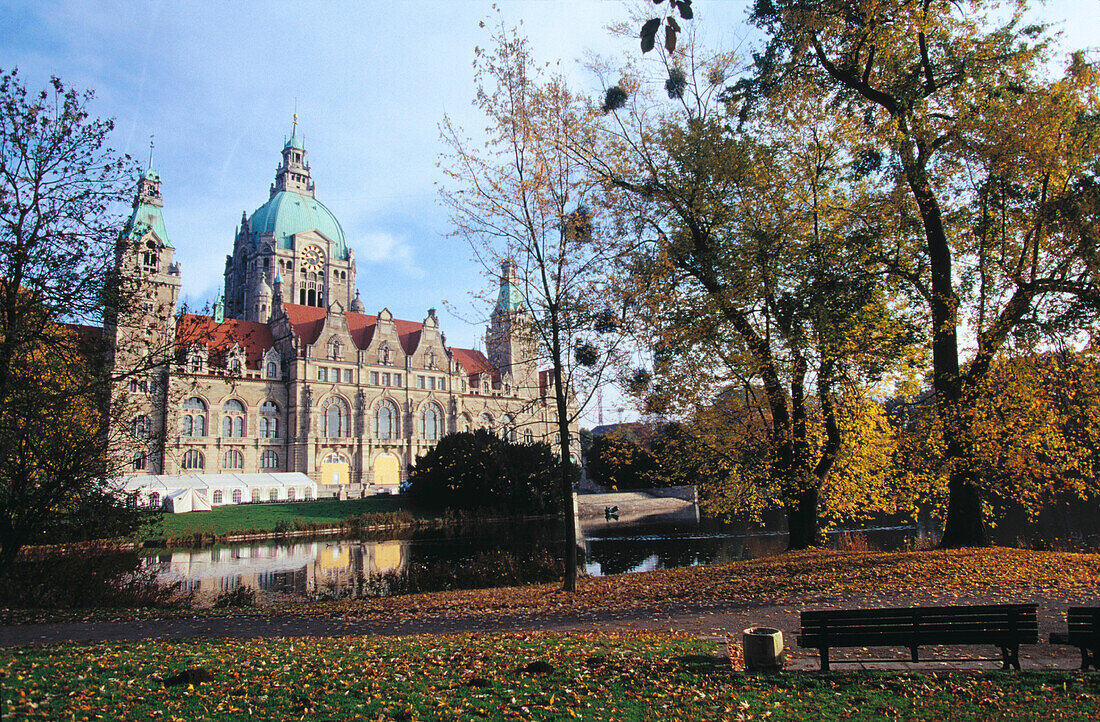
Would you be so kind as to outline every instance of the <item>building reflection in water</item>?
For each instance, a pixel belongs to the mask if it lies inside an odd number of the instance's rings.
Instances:
[[[147,559],[146,563],[156,565],[160,579],[169,584],[179,583],[182,591],[195,593],[198,598],[211,598],[244,586],[269,594],[283,594],[301,597],[355,597],[379,595],[379,582],[388,575],[401,573],[408,562],[408,541],[401,540],[376,542],[342,541],[315,541],[290,544],[255,544],[199,549],[170,550]]]

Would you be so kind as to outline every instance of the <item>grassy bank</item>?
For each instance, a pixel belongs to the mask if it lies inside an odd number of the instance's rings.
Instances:
[[[361,499],[339,500],[335,499],[267,504],[250,504],[218,507],[211,510],[178,514],[164,514],[160,523],[145,535],[148,539],[184,539],[197,536],[222,536],[283,530],[318,528],[335,525],[352,518],[376,516],[379,523],[396,520],[410,521],[419,518],[430,518],[430,514],[415,509],[406,499],[399,497],[373,497]]]
[[[739,655],[734,646],[732,666],[723,645],[684,637],[644,634],[547,635],[526,634],[389,638],[291,639],[121,643],[20,649],[0,653],[0,675],[4,679],[3,717],[61,719],[105,716],[115,719],[377,718],[390,719],[462,719],[489,718],[622,720],[641,719],[978,719],[1096,719],[1100,714],[1100,675],[1065,672],[976,672],[746,675],[735,670]]]

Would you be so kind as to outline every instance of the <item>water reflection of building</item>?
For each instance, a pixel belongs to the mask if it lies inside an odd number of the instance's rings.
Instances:
[[[170,583],[179,582],[183,591],[193,592],[201,596],[213,596],[245,586],[264,592],[300,596],[323,594],[339,596],[360,596],[366,582],[381,575],[402,572],[408,560],[407,542],[396,540],[380,542],[343,541],[316,541],[282,545],[256,544],[200,549],[171,550],[150,558],[147,563],[158,565],[161,579]]]

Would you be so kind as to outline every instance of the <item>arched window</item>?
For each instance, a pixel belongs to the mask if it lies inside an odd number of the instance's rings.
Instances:
[[[501,437],[505,440],[512,443],[516,442],[515,418],[507,414],[502,417]]]
[[[205,469],[205,461],[204,456],[200,451],[194,450],[189,450],[184,453],[182,461],[182,468],[187,469]]]
[[[397,411],[390,402],[385,401],[380,404],[375,413],[375,434],[378,439],[394,439],[398,437]]]
[[[184,401],[182,406],[184,411],[182,419],[181,435],[199,437],[205,436],[206,428],[206,413],[207,407],[204,401],[197,397],[191,397]]]
[[[223,504],[223,492],[220,490],[214,490],[212,497],[212,504]]]
[[[240,376],[242,372],[242,365],[239,359],[235,358],[229,361],[228,368],[230,374],[236,376]]]
[[[333,397],[325,401],[322,419],[322,436],[329,438],[347,437],[349,415],[346,403],[341,398]]]
[[[256,503],[261,502],[261,491],[257,488],[253,488],[251,491],[251,502]]]
[[[277,468],[279,464],[277,451],[269,449],[263,452],[261,456],[261,468],[268,469],[273,469]]]
[[[534,439],[532,431],[529,429],[524,431],[524,443],[529,445],[533,443]]]
[[[422,438],[426,440],[437,440],[440,436],[442,415],[434,405],[428,404],[422,412],[421,425]]]
[[[481,427],[491,431],[493,427],[493,419],[491,415],[487,412],[481,414],[480,419],[480,425]]]
[[[287,501],[291,501],[295,500],[295,489],[291,487],[292,488],[288,488],[287,493]]]
[[[269,361],[266,365],[266,377],[270,379],[278,379],[278,364],[274,361]]]
[[[230,450],[225,453],[223,459],[223,468],[228,469],[243,469],[243,455],[240,451],[234,450]]]
[[[132,432],[133,436],[140,438],[144,438],[148,437],[151,425],[149,417],[145,415],[139,415],[133,420]]]
[[[242,490],[238,489],[234,489],[232,493],[232,504],[241,504],[243,496]]]
[[[269,400],[264,402],[260,409],[259,434],[261,438],[278,438],[278,406],[272,401]]]
[[[313,497],[313,493],[312,488],[308,487],[305,490],[304,495],[304,499],[307,500],[311,500]]]
[[[160,507],[160,494],[157,492],[151,492],[148,498],[148,502],[149,506],[154,507]]]
[[[132,463],[132,469],[136,471],[145,470],[146,468],[146,454],[142,452],[134,452]]]
[[[271,488],[269,491],[269,501],[278,501],[278,488]]]
[[[462,432],[471,432],[471,421],[470,417],[466,414],[462,414],[459,418],[459,430]]]
[[[245,434],[245,409],[243,403],[236,399],[229,399],[223,405],[223,414],[222,437],[243,437]]]

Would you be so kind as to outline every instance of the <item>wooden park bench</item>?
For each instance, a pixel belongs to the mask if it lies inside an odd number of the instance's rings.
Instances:
[[[996,604],[992,605],[803,611],[801,615],[801,633],[797,640],[799,647],[819,649],[822,671],[829,671],[829,652],[831,648],[895,647],[910,648],[910,659],[844,659],[844,663],[862,661],[885,662],[919,662],[918,647],[929,645],[992,645],[1000,647],[1003,668],[1020,669],[1018,654],[1020,644],[1038,643],[1037,604]],[[935,661],[996,661],[998,658],[936,658]]]
[[[1100,625],[1100,607],[1077,607],[1068,609],[1067,616],[1068,631],[1066,633],[1054,632],[1050,633],[1050,644],[1057,644],[1075,646],[1080,649],[1082,657],[1081,669],[1086,670],[1091,666],[1096,669],[1100,669]]]

